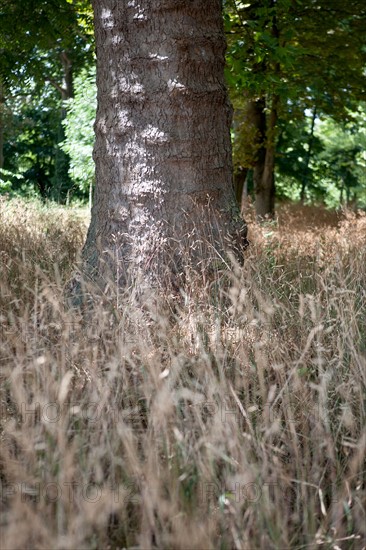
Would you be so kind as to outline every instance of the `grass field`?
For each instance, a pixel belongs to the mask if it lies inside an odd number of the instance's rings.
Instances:
[[[148,316],[132,306],[128,292],[111,291],[108,297],[95,299],[95,310],[84,315],[65,306],[64,290],[83,242],[88,221],[86,212],[4,200],[0,201],[0,369],[0,508],[1,514],[0,545],[2,549],[223,549],[360,549],[366,547],[366,214],[347,212],[337,214],[313,207],[281,207],[277,221],[258,226],[248,211],[251,244],[243,267],[223,263],[213,276],[190,280],[176,304],[164,298]]]

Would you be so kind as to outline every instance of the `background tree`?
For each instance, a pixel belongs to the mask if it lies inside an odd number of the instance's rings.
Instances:
[[[145,0],[143,5],[125,1],[98,0],[93,3],[95,19],[98,103],[94,157],[96,164],[96,189],[91,222],[83,254],[86,272],[105,286],[110,277],[120,285],[125,285],[127,273],[154,285],[181,275],[187,260],[202,266],[226,246],[222,239],[233,227],[233,197],[230,132],[231,111],[224,82],[225,44],[220,0],[200,0],[185,2]]]
[[[320,119],[314,119],[314,111],[308,111],[308,116],[298,112],[298,108],[296,104],[291,110],[293,114],[288,120],[280,120],[278,126],[279,130],[276,151],[276,197],[305,202],[303,201],[308,198],[316,201],[322,199],[326,190],[320,183],[320,179],[315,176],[314,162],[325,149],[319,133],[314,131]]]
[[[35,94],[38,98],[42,97],[42,91],[49,83],[58,93],[58,122],[54,150],[54,174],[50,193],[53,198],[64,201],[71,183],[68,174],[69,160],[67,154],[57,145],[65,138],[61,122],[65,115],[64,101],[72,97],[74,92],[74,77],[85,64],[92,62],[91,35],[92,28],[90,4],[87,0],[71,1],[66,0],[41,2],[33,0],[23,3],[12,0],[0,0],[0,77],[2,84],[3,107],[12,96],[25,94],[24,83],[33,82],[36,87]]]
[[[32,195],[39,193],[43,199],[49,197],[53,182],[55,165],[54,161],[55,145],[58,135],[59,115],[58,111],[59,103],[54,90],[51,86],[46,86],[42,92],[37,93],[34,86],[24,83],[22,93],[8,98],[6,106],[6,116],[4,120],[6,139],[4,146],[5,160],[4,167],[8,174],[7,179],[10,185],[9,191],[15,194]]]
[[[355,120],[343,124],[337,123],[331,118],[320,122],[316,131],[320,135],[323,146],[323,151],[316,160],[322,174],[328,189],[332,186],[334,190],[332,206],[336,206],[338,198],[340,205],[350,206],[359,204],[366,207],[366,119],[365,112],[361,107],[354,115]]]
[[[296,116],[303,117],[309,108],[316,116],[327,115],[341,121],[347,118],[347,111],[365,96],[364,68],[366,63],[366,53],[363,41],[366,23],[366,10],[364,2],[354,0],[346,4],[337,1],[330,3],[326,0],[313,0],[306,2],[291,0],[266,0],[262,2],[243,2],[236,0],[227,0],[226,4],[226,28],[229,40],[228,63],[228,76],[237,112],[241,120],[236,126],[244,135],[247,127],[249,136],[255,131],[256,146],[244,169],[253,167],[257,215],[273,215],[275,186],[274,171],[279,127],[294,117],[293,103],[298,107]],[[245,143],[246,139],[242,136],[236,139]],[[303,182],[305,191],[306,173]]]
[[[342,133],[348,124],[360,125],[357,113],[360,100],[365,94],[365,50],[361,47],[365,23],[365,9],[362,1],[352,0],[345,5],[337,1],[331,3],[321,0],[298,1],[288,0],[244,2],[225,0],[226,31],[229,41],[227,78],[235,111],[232,133],[237,198],[241,202],[243,186],[253,191],[258,213],[261,208],[274,212],[274,195],[304,200],[324,200],[329,204],[338,203],[341,163],[332,162],[333,171],[325,170],[329,146],[319,130],[327,131],[320,119],[332,120]],[[94,118],[93,99],[83,100],[93,82],[86,75],[93,64],[92,45],[92,8],[87,0],[69,0],[19,3],[13,0],[0,0],[0,186],[14,193],[32,194],[37,191],[45,198],[67,201],[71,197],[86,198],[93,178],[91,126]],[[359,205],[363,204],[362,174],[359,169],[351,170],[355,178],[352,188]],[[356,150],[354,156],[344,161],[358,166],[363,153]],[[75,96],[73,101],[61,98]],[[84,76],[78,80],[85,67]],[[325,147],[323,158],[319,156]]]
[[[279,137],[277,147],[277,197],[293,200],[301,200],[303,191],[306,202],[321,202],[330,207],[337,207],[341,204],[345,204],[362,207],[366,207],[366,122],[365,107],[361,102],[354,111],[347,113],[347,119],[341,122],[329,117],[317,118],[313,125],[313,114],[310,110],[305,118],[293,118],[279,127]],[[306,177],[306,185],[304,189],[304,177]]]

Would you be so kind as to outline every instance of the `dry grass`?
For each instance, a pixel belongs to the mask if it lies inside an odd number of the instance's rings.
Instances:
[[[147,323],[125,294],[107,298],[87,318],[65,307],[62,292],[83,239],[85,223],[82,213],[53,209],[47,211],[17,203],[0,203],[1,297],[1,471],[1,549],[102,549],[113,548],[206,549],[363,548],[366,543],[365,427],[366,351],[366,216],[346,213],[336,219],[320,210],[282,209],[278,222],[259,227],[251,223],[251,245],[244,267],[221,265],[213,280],[188,285],[181,301],[168,314],[166,304],[152,312]]]

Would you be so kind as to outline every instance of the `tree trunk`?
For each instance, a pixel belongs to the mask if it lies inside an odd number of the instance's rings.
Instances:
[[[63,71],[63,80],[62,85],[50,79],[51,84],[60,92],[62,101],[60,113],[60,118],[57,135],[57,141],[55,145],[55,172],[52,181],[51,197],[58,202],[65,203],[69,200],[70,189],[72,188],[72,182],[69,175],[70,163],[70,156],[62,150],[60,145],[65,139],[65,132],[63,122],[66,117],[67,113],[65,102],[74,97],[73,76],[73,68],[69,53],[63,50],[60,55],[60,59]]]
[[[260,130],[262,135],[262,147],[259,151],[257,163],[254,169],[255,206],[257,219],[261,220],[266,217],[273,218],[275,211],[275,176],[276,130],[278,115],[279,96],[273,93],[271,97],[267,95],[262,101],[261,124]],[[279,45],[280,33],[277,23],[276,10],[275,11],[276,0],[270,0],[270,9],[273,10],[273,15],[271,31],[272,36]],[[276,75],[280,75],[281,71],[280,63],[277,61],[274,65],[273,70]]]
[[[64,81],[63,83],[62,100],[66,100],[74,97],[73,74],[73,67],[72,62],[69,55],[67,51],[62,51],[60,55],[61,62],[63,69],[63,75]]]
[[[345,179],[345,183],[346,199],[346,203],[347,209],[350,205],[351,199],[351,190],[346,178]]]
[[[233,229],[233,211],[235,200],[233,191],[230,134],[231,110],[224,81],[224,57],[225,47],[220,0],[196,0],[192,2],[178,2],[174,0],[145,0],[141,2],[102,0],[93,0],[96,38],[98,105],[95,127],[96,137],[94,156],[96,167],[96,186],[90,226],[83,252],[84,272],[104,286],[111,279],[122,287],[130,280],[146,282],[155,286],[184,271],[187,259],[196,265],[217,255],[215,248],[221,253],[225,249],[224,236]],[[241,238],[245,238],[246,228],[241,222]]]
[[[272,219],[274,217],[275,209],[275,192],[274,169],[274,154],[273,147],[266,149],[264,163],[259,166],[256,166],[254,170],[254,176],[257,175],[255,186],[255,209],[258,220],[263,220],[266,218]]]
[[[275,132],[277,121],[277,97],[273,96],[271,103],[270,114],[266,116],[265,109],[266,105],[264,100],[256,102],[258,126],[259,135],[261,144],[257,152],[257,156],[253,172],[253,177],[255,197],[255,207],[257,218],[262,220],[266,217],[274,217],[275,197],[275,182],[274,178],[275,158]]]
[[[343,197],[344,193],[344,182],[345,181],[341,180],[340,197],[339,202],[340,200],[340,205],[343,206],[344,201]]]
[[[315,105],[312,112],[312,119],[310,133],[308,143],[308,149],[306,157],[305,164],[304,173],[302,183],[300,197],[301,202],[303,203],[305,199],[305,191],[308,183],[310,163],[311,158],[314,139],[314,135],[315,123],[317,115],[317,106]]]
[[[3,86],[0,80],[0,169],[4,167],[4,115],[5,103],[5,99],[3,91]]]
[[[4,131],[3,112],[3,105],[0,101],[0,169],[3,168],[4,164]]]
[[[246,179],[247,181],[248,168],[239,167],[234,173],[234,184],[235,196],[240,209],[241,208],[243,199],[243,195]]]

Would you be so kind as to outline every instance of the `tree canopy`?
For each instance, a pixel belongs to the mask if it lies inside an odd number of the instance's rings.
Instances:
[[[88,1],[77,1],[58,0],[39,2],[32,0],[22,3],[11,0],[0,0],[0,79],[1,97],[0,130],[1,168],[17,173],[21,170],[26,182],[31,186],[35,184],[42,196],[46,196],[63,201],[72,184],[69,175],[69,158],[58,145],[65,139],[61,122],[66,114],[63,102],[74,96],[74,78],[85,66],[93,63],[93,34],[91,6]],[[18,141],[29,144],[25,159],[20,153],[22,147],[7,146],[15,119],[23,117],[25,109],[34,128],[33,134],[27,130],[27,122],[19,127]],[[50,161],[44,162],[39,159],[51,156],[45,150],[49,147],[53,148]],[[42,173],[43,185],[34,177],[36,173]],[[50,98],[52,98],[52,110],[59,114],[46,115],[50,110]],[[14,170],[15,161],[19,166]],[[35,115],[29,117],[31,110]],[[49,136],[43,139],[41,134]],[[36,148],[39,154],[33,153]],[[32,167],[26,167],[33,162]],[[40,129],[41,123],[45,128]]]
[[[234,111],[232,131],[234,166],[238,200],[242,200],[243,187],[260,204],[261,196],[267,195],[262,214],[273,214],[276,200],[284,197],[306,201],[321,200],[332,206],[341,198],[365,206],[365,185],[363,172],[364,148],[363,142],[366,52],[364,38],[366,31],[366,9],[364,1],[316,0],[223,0],[223,14],[227,41],[226,78]],[[91,153],[94,138],[91,131],[95,114],[96,89],[92,69],[95,63],[92,8],[89,0],[52,0],[21,2],[14,0],[0,0],[0,166],[3,191],[28,194],[39,193],[44,197],[65,201],[66,197],[87,198],[92,184],[94,168]],[[339,135],[352,135],[354,147],[334,149],[334,144],[343,142]],[[345,192],[341,193],[344,170],[348,162]]]
[[[359,102],[365,98],[366,88],[365,76],[366,54],[364,39],[366,28],[366,8],[364,2],[357,1],[345,2],[318,0],[303,2],[299,0],[265,0],[261,2],[243,2],[235,0],[225,2],[226,10],[225,18],[228,42],[227,67],[228,79],[236,112],[237,123],[234,127],[234,157],[237,168],[256,168],[265,162],[266,156],[272,145],[277,146],[281,140],[280,131],[290,124],[305,128],[308,109],[316,113],[315,117],[331,117],[335,122],[343,123],[350,119]],[[270,165],[273,173],[278,160],[278,151],[276,151],[276,161]],[[269,184],[274,185],[274,177]],[[306,142],[306,131],[303,137]]]

